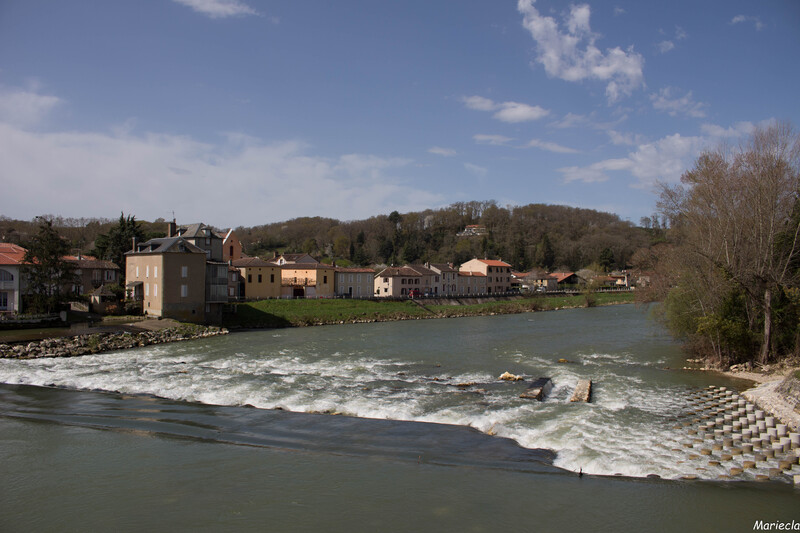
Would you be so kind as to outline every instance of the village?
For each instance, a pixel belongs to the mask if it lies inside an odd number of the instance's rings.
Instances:
[[[190,322],[211,324],[221,322],[225,306],[238,302],[270,299],[329,298],[389,299],[470,297],[512,295],[523,293],[544,293],[582,288],[590,281],[597,287],[632,288],[628,272],[617,272],[587,280],[572,272],[515,272],[510,264],[498,259],[473,259],[458,265],[450,263],[431,263],[365,268],[324,263],[305,253],[274,254],[272,258],[248,257],[243,252],[243,247],[233,228],[221,233],[202,223],[180,226],[174,221],[167,223],[166,236],[141,242],[132,241],[124,265],[79,254],[62,258],[74,266],[74,283],[61,289],[83,301],[74,303],[74,308],[101,314],[125,313]],[[16,244],[0,243],[0,317],[8,318],[25,313],[24,298],[26,291],[24,260],[26,249]],[[459,236],[480,235],[485,230],[479,226],[468,226]],[[109,287],[124,284],[124,303]]]

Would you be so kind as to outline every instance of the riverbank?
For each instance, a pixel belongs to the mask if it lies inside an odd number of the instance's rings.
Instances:
[[[757,385],[742,392],[743,396],[763,410],[770,413],[796,432],[800,431],[800,366],[796,366],[796,361],[767,367],[764,372],[757,372],[740,369],[732,366],[733,370],[722,372],[726,376],[753,381]]]
[[[273,299],[236,304],[235,312],[224,317],[224,326],[230,329],[254,329],[379,322],[441,318],[453,318],[473,316],[487,316],[634,303],[634,293],[615,292],[574,295],[498,298],[471,298],[423,300],[368,300],[346,299],[324,300],[289,300]]]
[[[27,359],[53,357],[73,357],[110,351],[210,337],[229,333],[227,329],[214,326],[204,326],[182,323],[172,320],[147,320],[136,323],[120,325],[118,332],[102,331],[72,336],[59,336],[29,342],[0,344],[0,358]]]

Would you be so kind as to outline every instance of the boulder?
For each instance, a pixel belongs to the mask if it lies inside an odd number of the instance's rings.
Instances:
[[[522,381],[524,378],[521,376],[515,375],[510,373],[506,371],[501,375],[499,377],[500,380],[511,381]]]
[[[549,394],[553,386],[551,378],[541,377],[531,383],[525,391],[520,396],[520,398],[533,399],[541,401]]]

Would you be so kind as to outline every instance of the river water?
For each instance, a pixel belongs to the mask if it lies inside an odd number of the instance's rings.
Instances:
[[[755,521],[800,520],[800,491],[784,481],[755,481],[716,482],[728,469],[690,457],[684,446],[688,437],[675,418],[689,411],[688,395],[710,384],[738,388],[746,386],[715,374],[670,370],[684,365],[681,349],[643,309],[628,305],[543,313],[260,331],[77,358],[0,361],[0,452],[3,456],[0,531],[59,530],[133,530],[424,531],[524,529],[660,530],[753,529]],[[499,381],[505,371],[530,379],[552,377],[555,387],[544,403],[520,398],[526,383]],[[578,379],[594,380],[592,403],[568,402]]]

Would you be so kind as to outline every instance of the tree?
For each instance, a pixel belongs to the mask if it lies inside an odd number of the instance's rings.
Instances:
[[[614,267],[615,263],[614,253],[611,249],[607,247],[602,250],[599,257],[599,264],[604,272],[609,272]]]
[[[121,280],[124,284],[125,268],[125,253],[133,249],[133,240],[140,242],[145,239],[145,234],[139,222],[136,221],[135,216],[130,215],[126,217],[122,212],[116,226],[112,227],[107,234],[101,234],[96,238],[93,253],[98,259],[113,261],[121,270]]]
[[[45,218],[39,218],[40,222],[38,232],[26,244],[27,251],[24,256],[22,270],[26,283],[27,290],[31,297],[31,307],[34,312],[51,313],[58,310],[59,304],[66,299],[63,294],[64,288],[69,287],[75,282],[75,265],[64,259],[70,248],[69,243],[61,238],[53,227],[52,221]]]
[[[794,214],[800,193],[800,138],[788,124],[781,123],[762,129],[756,129],[749,140],[735,151],[720,149],[702,154],[691,169],[681,177],[682,186],[663,188],[659,206],[668,218],[681,255],[685,258],[688,272],[705,280],[721,294],[708,291],[698,301],[703,317],[720,318],[723,302],[739,302],[729,294],[740,291],[745,298],[741,303],[751,330],[761,329],[759,361],[765,363],[774,356],[773,349],[773,299],[787,290],[798,286],[799,272],[791,266],[797,263],[800,252],[800,221]]]

